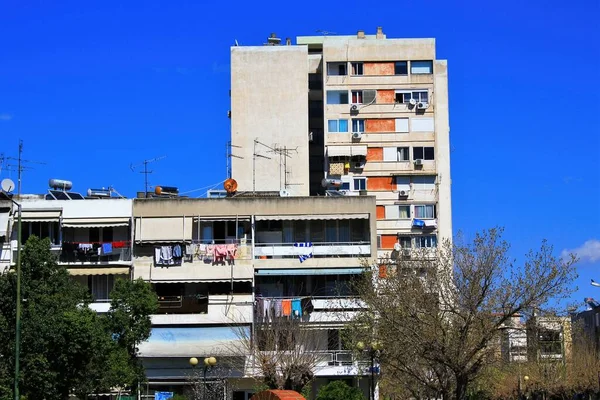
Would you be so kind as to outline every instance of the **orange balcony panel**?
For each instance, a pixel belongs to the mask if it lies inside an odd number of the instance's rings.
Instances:
[[[373,132],[395,132],[395,119],[367,119],[366,122],[366,133]]]
[[[372,161],[379,161],[379,162],[383,161],[383,148],[373,147],[368,147],[367,152],[367,157],[366,155],[367,162]]]
[[[379,104],[394,104],[395,102],[395,91],[393,90],[377,90],[376,103]]]
[[[387,177],[369,177],[367,181],[367,190],[380,191],[391,191],[395,189],[395,185],[393,177],[389,176]]]
[[[381,235],[381,249],[393,249],[395,244],[398,242],[397,236],[395,235]]]
[[[380,220],[385,219],[385,207],[382,205],[377,205],[376,208],[376,216],[377,220]]]
[[[394,62],[367,62],[363,64],[363,71],[364,75],[394,75],[395,73]]]

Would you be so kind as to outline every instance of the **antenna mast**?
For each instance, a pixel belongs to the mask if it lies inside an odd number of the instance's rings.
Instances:
[[[161,160],[167,157],[168,156],[161,156],[151,159],[147,159],[140,163],[135,165],[131,164],[130,169],[135,172],[135,169],[143,165],[143,171],[139,172],[144,174],[145,191],[145,195],[144,199],[148,197],[148,187],[149,189],[148,180],[148,174],[154,173],[152,172],[154,171],[148,170],[148,164]]]
[[[233,145],[232,145],[231,141],[228,141],[226,145],[226,152],[227,162],[226,173],[227,178],[232,178],[232,162],[231,158],[234,157],[239,159],[243,159],[243,157],[235,155],[232,152],[232,148],[242,148],[241,146]]]
[[[43,165],[47,163],[38,161],[22,159],[23,147],[23,140],[19,140],[18,154],[18,158],[10,157],[3,157],[4,159],[17,161],[17,165],[18,182],[17,184],[18,188],[17,193],[20,198],[21,193],[22,181],[22,171],[33,169],[31,167],[23,165],[25,163],[31,163]],[[7,162],[7,167],[15,166],[13,164],[8,164]],[[11,170],[8,167],[7,170]]]

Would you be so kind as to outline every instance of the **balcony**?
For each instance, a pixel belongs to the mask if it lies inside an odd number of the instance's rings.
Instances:
[[[227,324],[250,323],[252,319],[253,308],[251,294],[235,294],[233,295],[223,295],[173,296],[159,296],[159,314],[151,316],[153,325],[218,324]]]
[[[371,255],[371,247],[370,242],[312,242],[312,247],[298,247],[291,243],[262,243],[256,244],[254,254],[256,259],[281,258],[295,258],[312,253],[312,258],[327,257],[367,257]]]
[[[90,243],[72,242],[63,242],[61,247],[54,247],[58,253],[59,263],[65,264],[103,265],[129,263],[132,259],[131,254],[131,243],[128,241],[119,241],[117,242],[94,242]]]

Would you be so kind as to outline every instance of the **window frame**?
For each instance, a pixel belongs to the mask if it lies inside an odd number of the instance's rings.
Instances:
[[[348,67],[347,62],[327,62],[327,66],[326,67],[327,71],[327,76],[348,76]],[[340,74],[339,71],[340,67],[344,67],[344,74]],[[332,71],[331,68],[335,69],[337,73],[333,74],[329,73]]]
[[[422,236],[416,236],[415,239],[415,248],[419,249],[420,248],[437,248],[437,236],[435,235],[424,235]],[[424,238],[424,241],[420,240]],[[421,245],[425,243],[425,246]]]
[[[350,99],[348,97],[348,91],[346,90],[327,90],[325,95],[326,99],[326,105],[345,105],[349,104]],[[337,95],[337,100],[340,101],[336,103],[334,102],[330,102],[330,98],[329,95],[334,93],[338,94]],[[345,93],[346,101],[347,102],[342,102],[342,97]]]
[[[422,159],[420,160],[429,161],[435,161],[435,147],[433,146],[413,146],[412,148],[412,152],[413,160]],[[426,158],[425,155],[425,148],[432,149],[433,153],[433,157],[431,158]],[[415,150],[417,149],[421,149],[423,157],[416,157],[415,154]]]
[[[341,119],[328,119],[327,122],[327,132],[330,133],[348,133],[348,120],[343,118],[339,118]],[[346,121],[346,130],[341,132],[340,127],[340,121]],[[336,126],[336,130],[333,130],[335,131],[330,130],[330,125],[328,125],[332,122],[335,122]]]
[[[366,120],[363,118],[354,118],[352,119],[351,120],[351,132],[354,133],[358,132],[359,133],[365,133]],[[356,131],[355,128],[355,122],[358,129]],[[361,126],[362,124],[362,130],[361,128],[360,124]]]
[[[394,61],[394,75],[397,76],[407,76],[409,73],[410,67],[409,69],[408,61]],[[406,69],[406,73],[397,73],[398,68],[398,64],[404,63]]]
[[[395,104],[409,104],[411,99],[415,99],[417,103],[421,102],[425,103],[429,103],[429,90],[395,90],[395,99],[394,97]],[[402,101],[398,101],[398,95],[402,94]],[[405,96],[409,94],[411,96]]]
[[[433,74],[433,60],[411,60],[410,63],[410,74],[413,75],[429,75]],[[428,63],[429,71],[430,72],[413,72],[413,64],[415,63]],[[422,66],[420,67],[415,67],[418,68],[423,68]]]
[[[422,204],[415,204],[412,206],[413,210],[413,215],[415,219],[430,220],[436,219],[437,217],[437,209],[436,204],[429,204],[426,203]],[[433,217],[423,217],[417,216],[417,211],[415,210],[420,207],[424,207],[426,211],[427,207],[428,208],[431,208],[432,213]],[[426,212],[424,213],[427,214]]]
[[[351,89],[349,98],[348,100],[350,104],[363,104],[363,90],[352,90]],[[356,92],[356,103],[354,100],[355,94]]]
[[[350,67],[351,76],[363,76],[364,74],[364,63],[362,62],[351,62],[351,69]],[[356,70],[356,74],[355,72]]]
[[[352,191],[356,191],[367,190],[367,177],[353,177],[352,179],[352,183],[351,188],[352,186]],[[361,190],[360,185],[361,187],[360,182],[363,182],[364,186]],[[359,187],[357,189],[357,183],[359,183]]]

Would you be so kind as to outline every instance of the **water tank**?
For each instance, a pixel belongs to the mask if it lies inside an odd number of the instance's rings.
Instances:
[[[64,180],[58,179],[50,179],[49,182],[49,187],[55,190],[59,190],[66,191],[71,190],[73,185],[71,181]]]
[[[178,194],[178,188],[176,187],[160,186],[156,186],[155,189],[155,194],[158,195],[166,195],[177,196]]]
[[[112,195],[111,194],[110,190],[106,189],[88,189],[87,193],[88,195],[88,197],[109,197]]]

